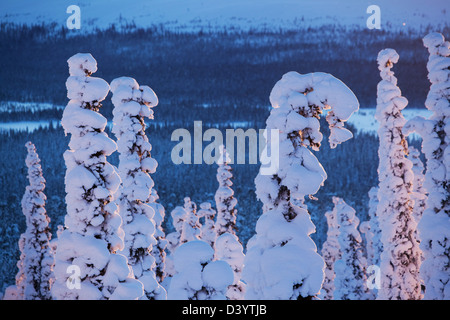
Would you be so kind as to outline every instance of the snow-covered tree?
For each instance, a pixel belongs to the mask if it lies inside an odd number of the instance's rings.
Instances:
[[[344,200],[337,197],[333,197],[334,209],[339,227],[339,232],[338,239],[340,250],[340,257],[335,263],[334,269],[336,276],[334,281],[335,285],[334,295],[334,299],[339,300],[361,300],[367,298],[367,291],[365,269],[366,271],[366,260],[363,255],[362,244],[362,239],[358,229],[359,219],[355,214],[355,210],[344,202]]]
[[[335,276],[334,265],[336,260],[340,258],[340,249],[338,237],[339,233],[339,226],[337,222],[336,205],[335,208],[331,211],[326,212],[325,214],[327,221],[328,228],[327,233],[327,238],[322,247],[321,253],[326,265],[325,272],[325,276],[321,291],[320,298],[326,300],[333,300],[334,295],[333,294],[335,287],[334,282]]]
[[[28,168],[28,178],[29,182],[22,200],[22,211],[26,218],[26,230],[21,236],[19,242],[19,246],[21,254],[18,264],[19,271],[16,277],[16,282],[18,297],[25,300],[46,300],[51,299],[51,294],[50,290],[53,282],[54,253],[50,245],[51,235],[49,227],[50,220],[46,213],[45,206],[46,197],[44,193],[45,183],[39,157],[34,144],[27,142],[26,145],[27,151],[26,164]]]
[[[420,246],[423,252],[424,261],[421,266],[420,274],[425,286],[425,299],[450,299],[450,167],[450,69],[450,42],[445,40],[441,33],[430,33],[422,40],[430,55],[427,65],[428,75],[431,85],[425,104],[432,113],[430,119],[412,118],[404,128],[406,134],[416,131],[423,137],[422,150],[427,160],[424,186],[428,193],[428,197],[426,201],[426,207],[418,226],[421,241]]]
[[[419,275],[420,259],[421,253],[416,238],[416,223],[413,216],[413,202],[411,198],[414,175],[412,171],[412,162],[406,158],[408,147],[402,128],[406,122],[401,112],[409,102],[402,95],[397,85],[397,80],[391,70],[393,64],[397,62],[399,57],[396,51],[392,49],[384,49],[378,53],[378,65],[382,79],[377,88],[377,102],[376,117],[380,126],[378,132],[380,142],[378,154],[380,160],[378,170],[379,182],[377,215],[379,219],[383,249],[380,260],[381,278],[381,287],[378,293],[378,298],[385,300],[413,300],[421,298],[421,291]]]
[[[359,107],[359,103],[352,91],[342,82],[328,73],[315,73],[302,75],[295,72],[289,72],[278,81],[271,92],[270,99],[273,108],[267,122],[267,137],[272,136],[272,131],[278,132],[278,138],[266,146],[266,152],[269,145],[272,153],[279,145],[279,155],[271,155],[275,162],[269,170],[260,171],[255,181],[257,197],[263,202],[263,213],[256,223],[256,234],[248,243],[242,279],[247,283],[246,299],[314,299],[320,291],[324,275],[324,261],[317,251],[316,245],[310,237],[315,228],[304,202],[304,196],[315,194],[323,184],[327,176],[322,166],[309,149],[319,150],[322,139],[319,120],[320,116],[324,110],[329,110],[326,119],[330,127],[329,142],[332,148],[352,137],[352,133],[344,128],[344,123]]]
[[[368,212],[369,220],[365,221],[360,224],[360,231],[364,234],[365,240],[365,244],[364,249],[368,268],[372,266],[375,267],[379,267],[380,263],[380,257],[383,250],[383,245],[381,241],[381,230],[379,224],[379,220],[377,215],[378,197],[378,187],[372,187],[369,191],[368,195],[369,197]],[[367,299],[372,300],[376,299],[378,289],[375,286],[368,289],[370,289],[367,293]]]
[[[136,278],[143,284],[146,298],[162,300],[166,298],[166,292],[156,279],[154,268],[156,267],[155,258],[150,254],[157,242],[154,236],[155,231],[154,210],[148,203],[154,183],[150,175],[156,171],[157,161],[150,156],[152,147],[145,133],[145,118],[153,118],[153,109],[158,103],[158,98],[152,89],[147,86],[139,86],[135,79],[127,77],[122,77],[113,80],[110,85],[113,94],[112,99],[114,105],[113,116],[113,132],[116,136],[119,155],[119,172],[122,184],[118,201],[125,235],[124,240],[124,247],[121,253],[126,256]]]
[[[186,212],[186,216],[184,220],[181,232],[180,239],[180,244],[182,244],[190,241],[199,240],[201,232],[201,227],[197,213],[197,205],[188,197],[184,197],[184,208]]]
[[[365,244],[362,248],[366,259],[365,272],[366,276],[370,281],[371,274],[368,274],[375,266],[369,262],[373,259],[374,253],[374,244],[373,240],[374,238],[374,234],[371,230],[371,226],[370,221],[366,221],[361,223],[359,228],[361,233],[364,234],[365,240]],[[366,297],[369,300],[375,300],[377,296],[377,290],[376,286],[372,286],[373,282],[372,280],[371,287],[367,286]],[[368,270],[371,266],[373,267]]]
[[[183,208],[185,207],[177,206],[172,210],[171,215],[172,219],[172,223],[175,229],[173,232],[169,233],[166,237],[167,243],[168,241],[167,248],[171,254],[172,253],[173,253],[178,246],[180,245],[181,235],[183,229],[184,223],[187,217],[187,211]]]
[[[372,187],[369,191],[368,195],[369,197],[368,212],[369,220],[362,223],[360,227],[361,232],[365,234],[366,244],[365,249],[367,260],[368,265],[374,265],[379,266],[381,253],[383,250],[383,245],[381,241],[381,231],[379,223],[379,219],[377,215],[378,199],[378,187]]]
[[[172,223],[175,229],[174,231],[170,233],[166,236],[167,244],[167,248],[170,254],[166,256],[165,270],[166,274],[166,282],[164,285],[167,290],[167,286],[168,287],[167,283],[170,279],[175,273],[174,261],[173,260],[173,255],[175,251],[181,244],[181,236],[184,224],[187,217],[187,211],[181,206],[177,206],[172,210],[171,215],[172,219]]]
[[[234,196],[234,192],[231,187],[233,184],[231,179],[233,178],[231,165],[230,167],[229,163],[231,160],[225,148],[221,145],[219,158],[217,162],[218,164],[217,175],[216,175],[219,185],[219,186],[215,194],[215,198],[217,213],[216,224],[215,228],[218,236],[226,232],[234,234],[236,233],[236,220],[237,210],[235,207],[237,204],[237,200]]]
[[[234,279],[233,284],[229,286],[226,293],[226,297],[230,300],[243,300],[245,292],[246,285],[241,281],[242,270],[245,256],[243,251],[243,247],[238,238],[235,234],[228,233],[224,233],[217,238],[214,244],[215,256],[215,260],[221,260],[227,262],[231,267],[233,271],[234,275]]]
[[[55,260],[55,282],[52,288],[52,296],[56,299],[82,299],[93,300],[116,299],[137,299],[143,296],[143,284],[135,279],[131,269],[128,265],[126,257],[116,252],[124,249],[122,223],[114,197],[119,187],[121,180],[116,170],[107,160],[107,156],[113,153],[117,147],[116,143],[108,137],[104,131],[108,121],[98,111],[110,88],[106,81],[91,76],[97,69],[97,61],[89,54],[76,54],[68,60],[70,76],[66,83],[69,102],[63,113],[62,125],[66,133],[71,134],[69,149],[64,154],[67,171],[65,178],[67,211],[65,219],[65,229],[59,236]]]
[[[215,223],[214,219],[216,214],[216,212],[211,206],[210,202],[205,202],[200,204],[200,210],[198,210],[197,215],[200,218],[204,218],[204,222],[201,227],[200,236],[201,240],[205,241],[213,247],[217,237],[217,233],[215,229]]]
[[[172,278],[168,292],[168,300],[225,300],[227,288],[233,283],[233,272],[230,266],[224,261],[213,261],[214,257],[214,251],[208,243],[200,240],[195,240],[184,243],[175,250],[174,257],[174,265],[177,273]]]
[[[413,164],[412,170],[414,174],[413,187],[413,193],[410,198],[414,201],[413,216],[416,222],[419,223],[420,221],[426,206],[427,192],[423,185],[425,179],[424,170],[424,166],[420,158],[420,152],[415,148],[410,146],[408,158]]]
[[[159,198],[158,194],[155,188],[152,188],[151,196],[148,204],[155,210],[155,214],[153,219],[155,223],[155,233],[156,245],[153,246],[151,254],[155,259],[156,264],[154,269],[157,281],[160,283],[163,281],[166,275],[165,266],[166,254],[166,250],[168,242],[165,237],[165,233],[162,226],[165,216],[165,209],[163,205],[158,202]]]

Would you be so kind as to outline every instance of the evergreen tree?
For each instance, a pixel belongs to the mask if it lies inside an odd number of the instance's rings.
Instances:
[[[408,158],[413,164],[412,170],[414,174],[413,187],[413,193],[411,199],[414,201],[413,216],[416,222],[419,223],[421,219],[426,206],[427,192],[423,185],[425,179],[424,170],[424,166],[420,158],[420,152],[415,148],[410,146]]]
[[[241,280],[241,277],[245,255],[244,254],[242,245],[238,238],[235,234],[228,233],[224,233],[217,238],[214,244],[215,256],[215,260],[220,260],[224,261],[228,263],[232,269],[234,274],[234,280],[232,284],[228,288],[226,293],[226,297],[230,300],[244,300],[244,297],[246,286]]]
[[[378,170],[379,182],[377,215],[379,219],[383,249],[380,260],[381,278],[381,287],[378,293],[378,298],[385,300],[413,300],[421,298],[419,271],[421,253],[415,236],[416,224],[413,217],[413,203],[411,199],[413,179],[412,164],[406,157],[409,148],[402,129],[406,121],[400,111],[409,103],[401,94],[400,90],[397,86],[397,80],[391,70],[393,65],[400,58],[394,49],[384,49],[378,55],[378,64],[382,81],[378,84],[377,93],[377,101],[376,118],[380,125],[378,132],[380,142],[379,149],[379,165]]]
[[[359,223],[359,219],[355,214],[355,210],[339,198],[333,197],[339,230],[338,240],[340,249],[340,258],[336,261],[334,266],[336,275],[335,282],[334,299],[339,300],[358,300],[367,299],[367,291],[365,271],[366,269],[366,261],[362,251],[362,240],[359,232],[357,228]]]
[[[21,299],[28,300],[47,300],[51,299],[51,295],[50,291],[53,281],[54,252],[52,250],[50,245],[51,235],[49,225],[50,220],[46,213],[45,205],[46,197],[44,193],[45,183],[39,157],[34,146],[30,141],[25,144],[28,152],[26,160],[26,164],[28,168],[28,178],[29,182],[22,200],[22,211],[26,218],[26,230],[21,236],[19,242],[19,246],[21,253],[20,259],[17,265],[19,269],[16,279],[16,284],[18,291],[18,295]]]
[[[166,236],[167,244],[167,248],[170,254],[166,256],[165,270],[166,274],[166,283],[170,280],[170,278],[176,273],[174,264],[173,257],[175,251],[181,244],[181,235],[183,231],[184,222],[187,217],[187,211],[182,206],[177,206],[172,210],[171,215],[172,219],[172,223],[176,231],[171,232]],[[167,288],[167,284],[163,285]]]
[[[106,160],[118,147],[104,131],[108,121],[98,113],[102,102],[109,92],[109,84],[102,79],[90,76],[97,70],[97,61],[89,54],[76,54],[68,60],[70,76],[66,83],[69,102],[63,113],[62,125],[66,133],[71,133],[69,149],[64,154],[67,170],[65,178],[67,211],[65,219],[65,229],[59,237],[55,260],[55,282],[52,288],[52,296],[57,300],[67,299],[74,300],[137,299],[143,296],[143,284],[135,279],[131,269],[128,265],[126,257],[116,252],[124,249],[122,223],[114,197],[119,187],[121,180],[115,168]]]
[[[197,205],[188,197],[184,197],[184,209],[186,212],[186,216],[184,220],[180,236],[180,245],[187,242],[196,240],[200,240],[201,227],[197,213]]]
[[[237,204],[237,200],[234,196],[234,192],[231,187],[233,184],[231,180],[233,177],[231,168],[228,163],[231,161],[228,154],[223,146],[221,146],[219,158],[217,162],[218,164],[218,168],[216,177],[219,183],[219,186],[215,194],[215,198],[217,213],[216,225],[215,227],[218,237],[225,232],[235,234],[237,209],[235,207]]]
[[[216,214],[216,212],[211,206],[210,202],[205,202],[200,205],[200,210],[198,210],[197,214],[199,218],[204,218],[204,222],[201,228],[200,236],[201,240],[205,241],[213,247],[217,237],[217,233],[215,227],[215,223],[214,219]]]
[[[156,277],[158,283],[162,283],[166,275],[165,266],[167,242],[162,224],[164,220],[165,216],[165,207],[158,202],[159,198],[158,194],[155,188],[152,188],[151,196],[148,204],[153,208],[155,213],[154,217],[155,225],[155,234],[156,244],[152,248],[151,254],[155,259],[156,264],[154,269]]]
[[[337,222],[336,205],[335,208],[331,211],[326,212],[325,214],[327,221],[328,228],[326,241],[323,244],[321,252],[326,265],[325,272],[325,276],[324,281],[322,287],[322,291],[319,298],[326,300],[333,300],[334,296],[334,291],[335,287],[334,282],[336,275],[334,269],[335,260],[340,259],[340,249],[338,237],[339,233],[339,226]]]
[[[277,138],[271,139],[270,148],[273,162],[271,168],[261,168],[255,181],[257,197],[263,202],[263,213],[256,224],[256,235],[249,241],[244,265],[243,278],[247,284],[246,299],[314,299],[320,291],[324,276],[324,261],[317,252],[317,248],[310,236],[316,230],[303,199],[307,195],[315,195],[327,176],[322,166],[309,149],[319,150],[322,139],[319,120],[323,111],[328,110],[326,119],[330,127],[329,143],[332,148],[352,137],[352,133],[344,128],[344,122],[358,109],[359,104],[353,92],[342,82],[328,73],[316,73],[301,75],[295,72],[288,72],[277,82],[270,95],[270,100],[273,108],[267,121],[267,137],[278,134]],[[268,146],[263,154],[268,154]],[[278,145],[279,154],[275,153]]]
[[[373,265],[380,266],[380,257],[383,250],[383,245],[381,239],[381,231],[379,221],[379,217],[377,216],[378,198],[378,187],[372,187],[369,191],[369,199],[368,212],[369,218],[366,235],[366,249],[368,265]],[[364,229],[363,223],[362,228]]]
[[[166,239],[168,243],[167,247],[170,253],[173,253],[177,247],[181,244],[181,234],[183,229],[184,223],[187,217],[187,211],[183,208],[185,207],[177,206],[172,210],[171,215],[172,219],[172,223],[175,229],[175,231],[170,233],[166,236]]]
[[[158,284],[154,270],[156,266],[155,258],[150,254],[156,244],[155,234],[154,210],[148,203],[154,183],[150,175],[156,171],[157,163],[151,156],[152,147],[145,133],[145,118],[153,118],[153,109],[158,103],[158,98],[151,88],[139,85],[134,78],[122,77],[113,80],[110,86],[113,94],[112,101],[114,105],[113,132],[116,136],[119,154],[119,169],[122,185],[118,201],[125,235],[124,240],[124,249],[120,252],[126,256],[136,278],[143,283],[145,295],[149,299],[166,299],[165,289]]]
[[[421,266],[420,274],[425,286],[425,299],[450,299],[450,177],[450,137],[449,133],[450,121],[450,92],[449,88],[450,82],[450,42],[445,40],[442,34],[436,33],[431,33],[422,40],[430,55],[427,65],[428,75],[431,85],[425,104],[432,113],[430,119],[416,118],[409,121],[404,130],[406,134],[416,130],[423,138],[422,150],[427,160],[424,186],[428,193],[425,210],[418,226],[424,260]]]

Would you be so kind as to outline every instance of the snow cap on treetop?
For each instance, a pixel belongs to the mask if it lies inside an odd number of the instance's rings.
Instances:
[[[113,80],[110,85],[111,89],[111,92],[114,93],[118,88],[122,86],[127,87],[131,89],[139,89],[139,85],[136,80],[130,77],[120,77]]]
[[[67,60],[69,67],[69,74],[72,76],[84,76],[89,75],[97,71],[97,62],[90,53],[78,53],[73,56]]]
[[[200,204],[200,208],[203,210],[207,210],[212,208],[211,203],[207,202],[204,202]]]
[[[434,51],[438,46],[442,45],[445,41],[445,40],[444,36],[440,33],[436,32],[432,32],[424,37],[423,39],[423,43],[426,48],[428,48],[430,53],[434,53],[431,51]]]
[[[330,74],[319,72],[303,75],[293,71],[283,75],[282,79],[277,82],[270,95],[270,101],[273,108],[289,108],[296,109],[314,104],[322,110],[331,109],[334,113],[341,121],[345,121],[349,119],[351,115],[359,109],[359,104],[358,100],[352,91],[341,81]]]
[[[391,49],[387,48],[389,49],[384,49],[380,51],[378,55],[377,60],[379,67],[378,67],[380,71],[382,71],[386,68],[391,68],[393,64],[398,62],[399,58],[399,57],[398,53],[393,49]]]
[[[128,113],[135,115],[139,114],[143,116],[150,117],[152,116],[152,112],[149,108],[155,107],[159,103],[158,98],[154,91],[149,86],[139,86],[136,80],[130,77],[122,77],[114,79],[111,83],[111,92],[114,94],[112,98],[113,104],[118,105],[129,103],[124,106]],[[144,107],[144,109],[136,103],[131,103],[131,100],[148,107],[146,111]]]
[[[181,230],[182,226],[187,214],[186,210],[182,207],[180,206],[178,206],[171,211],[171,215],[173,222],[173,224],[176,229],[177,230]]]
[[[199,240],[193,240],[186,243],[177,248],[174,254],[174,260],[175,268],[178,272],[182,272],[185,267],[192,265],[208,263],[212,261],[214,257],[214,249],[207,243],[203,241]]]

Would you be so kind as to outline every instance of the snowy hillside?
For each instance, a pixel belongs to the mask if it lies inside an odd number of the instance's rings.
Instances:
[[[94,28],[105,28],[112,24],[124,25],[128,23],[135,23],[138,28],[162,24],[169,29],[197,30],[201,28],[221,29],[225,27],[229,30],[235,28],[243,30],[254,29],[276,29],[280,28],[295,29],[299,27],[318,26],[329,24],[361,27],[365,28],[367,18],[371,15],[365,12],[374,1],[360,0],[348,0],[344,1],[332,0],[227,0],[138,0],[131,2],[124,8],[124,2],[119,0],[78,1],[68,0],[48,0],[44,1],[23,0],[19,1],[1,1],[0,6],[0,18],[2,22],[9,22],[29,24],[36,23],[51,23],[64,24],[69,15],[65,12],[69,5],[78,5],[81,9],[82,31],[88,31]],[[398,30],[407,28],[418,30],[422,27],[429,25],[435,26],[448,24],[450,12],[448,0],[402,0],[398,1],[378,0],[375,4],[381,8],[382,29]]]

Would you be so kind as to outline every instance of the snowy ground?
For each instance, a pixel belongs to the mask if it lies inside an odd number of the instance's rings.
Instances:
[[[66,10],[69,5],[78,5],[81,10],[81,32],[88,32],[96,28],[107,28],[113,23],[120,25],[135,23],[137,27],[145,27],[162,24],[167,29],[197,30],[201,28],[221,29],[225,27],[229,30],[236,28],[241,30],[256,29],[295,29],[299,27],[316,27],[325,24],[366,27],[366,20],[371,15],[366,12],[368,6],[375,4],[380,7],[382,27],[390,30],[409,29],[417,30],[431,24],[435,26],[448,24],[450,12],[448,0],[400,0],[396,1],[384,0],[371,1],[363,0],[236,0],[139,0],[128,3],[125,8],[122,0],[99,0],[95,1],[77,0],[49,0],[44,1],[22,0],[18,1],[0,1],[0,21],[29,24],[36,23],[55,23],[64,25],[69,15]]]
[[[362,132],[376,134],[378,129],[378,122],[376,121],[374,116],[375,112],[375,108],[364,108],[366,109],[361,109],[353,115],[348,122],[357,128],[358,132]],[[48,128],[51,124],[55,127],[60,127],[60,120],[54,120],[31,121],[9,122],[1,122],[0,118],[0,132],[12,130],[19,131],[27,131],[32,132],[40,128]],[[416,116],[429,117],[431,113],[428,109],[411,109],[407,108],[402,111],[405,118],[408,120]],[[231,128],[248,128],[250,122],[238,121],[233,122],[224,124],[225,123],[211,124],[208,126],[213,127],[216,125],[222,127],[227,126]]]

